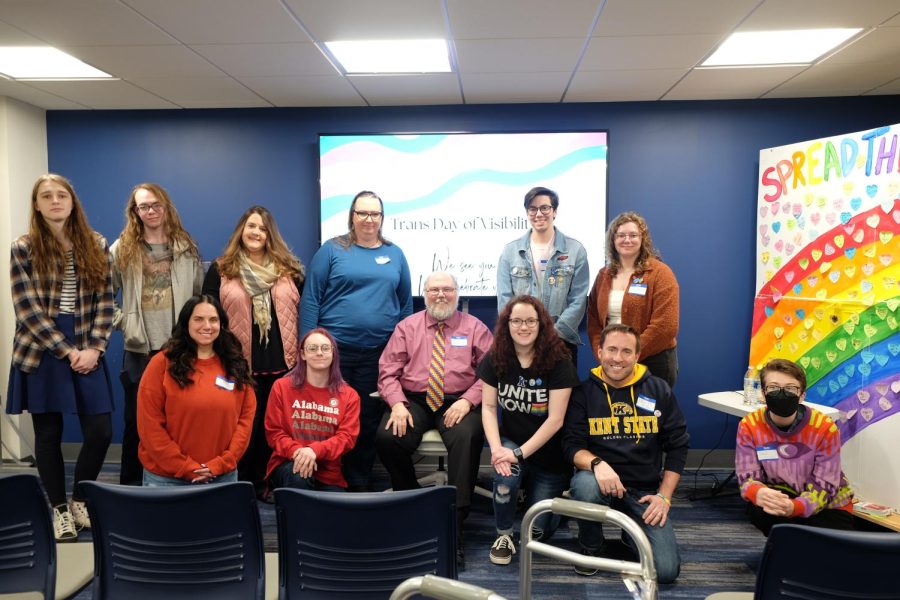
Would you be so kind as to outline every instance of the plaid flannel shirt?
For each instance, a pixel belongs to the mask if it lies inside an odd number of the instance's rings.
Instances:
[[[49,351],[60,360],[66,358],[72,349],[95,349],[104,353],[112,330],[114,306],[111,271],[108,270],[103,292],[85,289],[78,281],[78,296],[75,315],[75,345],[66,340],[64,335],[56,326],[54,320],[59,313],[62,280],[55,277],[43,278],[33,275],[30,236],[24,235],[13,241],[11,249],[10,274],[16,323],[12,362],[13,366],[26,373],[35,372],[45,351]],[[104,237],[95,232],[98,243],[102,246],[109,262],[108,244]]]

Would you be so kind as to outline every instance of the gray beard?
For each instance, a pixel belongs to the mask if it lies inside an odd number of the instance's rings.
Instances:
[[[426,310],[428,314],[438,321],[444,321],[450,317],[457,310],[458,304],[458,299],[455,304],[447,303],[438,303],[436,302],[426,306]]]

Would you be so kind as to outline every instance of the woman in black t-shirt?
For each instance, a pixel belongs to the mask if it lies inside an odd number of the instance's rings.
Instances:
[[[482,416],[484,432],[491,449],[491,461],[495,471],[493,482],[493,499],[497,537],[489,553],[493,564],[509,564],[514,553],[513,529],[518,491],[523,484],[528,507],[538,501],[561,495],[568,484],[572,469],[562,454],[559,432],[562,426],[572,388],[579,382],[568,351],[556,332],[551,316],[538,299],[530,296],[516,296],[509,302],[498,317],[491,351],[479,365],[478,376],[483,381]],[[532,533],[532,539],[548,539],[559,525],[559,516],[548,513],[536,519]],[[502,413],[502,425],[498,418],[498,405]]]

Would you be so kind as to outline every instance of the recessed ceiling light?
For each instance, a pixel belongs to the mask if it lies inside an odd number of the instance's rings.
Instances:
[[[709,67],[763,65],[808,64],[858,33],[862,29],[856,28],[842,29],[791,30],[779,31],[741,32],[732,34],[701,66]]]
[[[17,80],[59,80],[82,79],[114,79],[111,75],[95,68],[66,53],[51,47],[0,47],[0,73]]]
[[[342,41],[324,42],[327,48],[347,74],[430,73],[451,71],[447,42],[442,39],[423,39],[419,40],[390,40]]]

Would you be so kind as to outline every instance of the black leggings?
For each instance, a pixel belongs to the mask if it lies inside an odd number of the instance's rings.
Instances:
[[[65,468],[61,448],[63,428],[63,415],[59,413],[32,414],[35,439],[35,456],[38,472],[52,506],[64,505],[67,501],[65,482]],[[75,466],[73,491],[72,496],[74,500],[83,500],[77,485],[81,480],[95,480],[101,470],[112,436],[111,413],[94,415],[79,415],[83,441]]]

